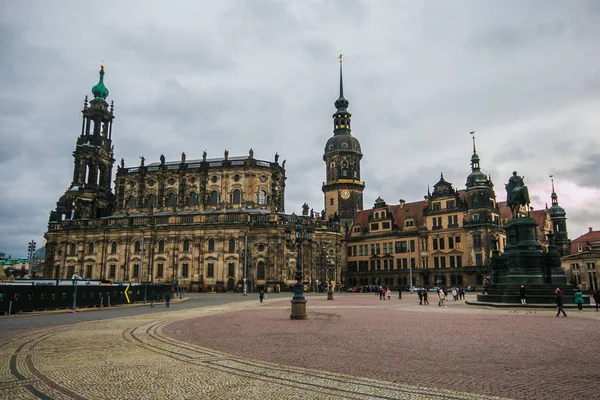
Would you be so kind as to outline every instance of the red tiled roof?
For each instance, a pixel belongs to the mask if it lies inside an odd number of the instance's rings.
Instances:
[[[387,205],[386,207],[392,215],[395,223],[398,227],[402,228],[407,217],[412,217],[414,221],[414,226],[417,228],[421,227],[423,223],[423,212],[425,201],[416,201],[418,202],[406,203],[401,207],[399,205]],[[376,210],[372,209],[357,211],[353,225],[359,225],[364,229],[367,225],[369,217]]]
[[[578,247],[584,248],[589,244],[600,243],[600,231],[591,231],[571,241],[571,254],[574,254],[578,252]]]

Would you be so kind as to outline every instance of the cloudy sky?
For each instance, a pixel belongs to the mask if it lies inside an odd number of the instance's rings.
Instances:
[[[209,157],[220,157],[227,148],[231,155],[245,155],[253,147],[256,158],[271,160],[277,151],[287,162],[286,212],[300,212],[304,201],[317,211],[323,208],[321,185],[326,173],[322,157],[326,141],[332,134],[333,103],[338,96],[338,53],[344,53],[345,94],[353,117],[352,133],[363,144],[362,178],[366,183],[364,203],[368,209],[379,195],[392,205],[400,200],[419,201],[442,173],[456,188],[464,188],[472,152],[470,131],[475,130],[482,170],[493,177],[499,202],[506,200],[504,185],[514,169],[524,176],[536,210],[550,203],[551,185],[549,175],[553,174],[560,204],[566,209],[571,239],[600,224],[600,1],[388,1],[334,0],[279,1],[275,0],[49,2],[45,1],[1,1],[0,8],[0,250],[15,257],[25,255],[31,238],[41,244],[50,211],[72,180],[74,145],[80,130],[83,100],[97,82],[100,62],[105,61],[105,83],[116,106],[113,133],[116,160],[124,158],[127,166],[138,165],[141,154],[152,163],[163,153],[168,160],[178,160],[183,150],[189,158],[200,158],[205,148]]]

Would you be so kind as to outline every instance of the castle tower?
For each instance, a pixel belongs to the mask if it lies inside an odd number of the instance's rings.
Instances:
[[[570,240],[568,239],[566,211],[558,204],[558,197],[555,191],[553,179],[553,175],[550,175],[552,186],[552,192],[551,197],[552,205],[549,210],[550,216],[552,222],[554,237],[554,242],[561,257],[570,254]]]
[[[112,127],[114,106],[112,101],[110,107],[106,101],[109,92],[103,81],[105,73],[103,63],[99,72],[99,82],[91,89],[94,97],[88,104],[88,96],[85,97],[84,103],[81,133],[77,140],[75,151],[73,152],[74,164],[72,183],[58,202],[56,211],[51,213],[50,222],[58,222],[66,219],[97,218],[106,216],[110,214],[114,205],[114,196],[111,190],[111,181],[113,164]]]
[[[340,96],[334,103],[337,110],[333,115],[334,127],[334,135],[330,137],[326,144],[323,157],[326,167],[326,180],[322,187],[325,205],[325,218],[339,219],[341,225],[351,225],[357,211],[363,209],[363,192],[365,185],[360,180],[360,162],[362,155],[359,141],[351,135],[351,115],[347,110],[349,103],[344,97],[343,88],[342,55],[340,55]]]
[[[473,154],[471,160],[471,172],[467,178],[466,184],[467,204],[467,219],[463,224],[469,235],[468,260],[468,265],[473,265],[478,266],[485,265],[489,265],[492,249],[492,245],[499,227],[499,209],[496,202],[496,198],[493,184],[490,178],[480,171],[480,159],[476,151],[474,131],[470,133],[473,135]]]

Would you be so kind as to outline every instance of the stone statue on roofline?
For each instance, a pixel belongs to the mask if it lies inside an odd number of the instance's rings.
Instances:
[[[307,203],[304,203],[302,207],[303,210],[302,213],[303,216],[308,216],[309,211],[309,207]]]
[[[165,163],[165,156],[162,154],[161,153],[160,160],[161,165],[164,165]]]

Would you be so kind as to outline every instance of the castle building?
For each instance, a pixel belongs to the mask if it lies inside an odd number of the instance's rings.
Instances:
[[[403,200],[397,205],[388,205],[379,197],[372,210],[359,211],[346,240],[348,265],[347,277],[349,286],[380,285],[394,287],[425,286],[474,286],[482,284],[495,246],[500,252],[506,242],[502,229],[501,206],[497,201],[491,179],[480,171],[480,161],[473,138],[473,154],[471,160],[471,172],[466,181],[466,189],[457,190],[441,175],[439,180],[421,201],[408,203]]]
[[[323,184],[325,218],[339,221],[343,226],[350,225],[354,220],[356,213],[363,208],[363,194],[365,183],[360,181],[360,162],[362,158],[361,147],[359,141],[351,135],[351,115],[347,109],[350,102],[344,98],[343,89],[342,59],[340,54],[340,89],[339,97],[335,102],[336,111],[333,115],[334,133],[328,140],[325,146],[323,158],[326,168],[326,180]]]
[[[162,155],[159,162],[145,163],[145,157],[140,157],[140,165],[126,167],[123,158],[117,168],[114,191],[111,184],[112,171],[115,160],[112,140],[114,113],[114,105],[106,102],[109,93],[104,83],[104,69],[102,65],[99,83],[93,87],[94,100],[84,102],[82,128],[74,153],[74,169],[72,182],[51,213],[46,237],[46,277],[69,278],[76,274],[88,279],[103,279],[117,281],[168,283],[200,288],[205,287],[220,290],[239,290],[245,281],[251,288],[286,289],[295,283],[297,255],[302,253],[304,284],[313,288],[326,277],[335,285],[339,284],[341,265],[339,224],[327,223],[308,215],[307,206],[302,216],[285,214],[285,160],[280,165],[278,153],[272,161],[256,159],[252,148],[246,156],[230,157],[227,150],[219,158],[208,158],[205,151],[201,159],[187,159],[184,152],[179,161],[167,161]],[[301,252],[288,240],[293,232],[312,231],[312,239]]]

